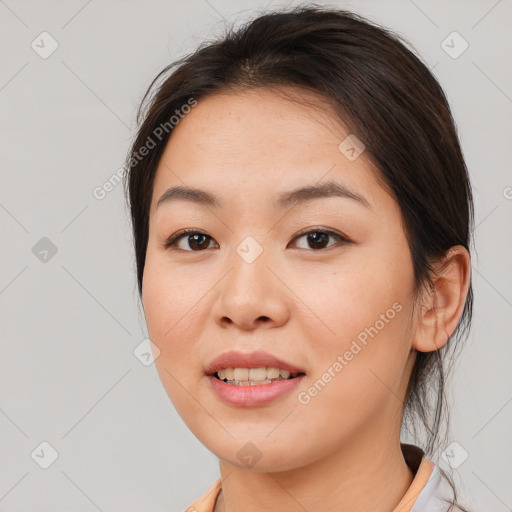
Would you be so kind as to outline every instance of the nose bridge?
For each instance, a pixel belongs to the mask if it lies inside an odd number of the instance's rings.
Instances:
[[[245,327],[252,326],[259,319],[264,318],[267,322],[272,319],[272,323],[282,323],[285,319],[288,311],[286,292],[267,266],[272,267],[272,255],[270,247],[265,247],[253,236],[249,235],[244,238],[234,249],[230,255],[228,265],[231,270],[221,286],[220,293],[219,307],[217,311],[218,320],[228,318],[233,322]]]
[[[265,266],[269,263],[270,247],[263,247],[263,242],[260,243],[254,236],[248,235],[236,246],[230,258],[230,263],[233,268],[230,278],[230,285],[235,287],[237,292],[240,296],[244,296],[244,287],[250,287],[251,296],[259,295],[263,291],[267,284],[266,282],[268,270]]]

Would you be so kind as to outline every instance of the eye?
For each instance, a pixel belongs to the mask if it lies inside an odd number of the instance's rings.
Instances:
[[[170,237],[164,244],[165,249],[172,249],[190,252],[198,252],[210,248],[208,241],[213,241],[213,238],[206,234],[193,229],[185,229]],[[315,250],[322,250],[330,247],[335,244],[328,244],[329,236],[342,244],[350,243],[350,240],[340,234],[330,230],[321,229],[315,228],[301,233],[293,239],[295,240],[306,239],[306,243],[310,247],[298,247],[307,249],[311,248]],[[185,243],[180,247],[182,240]]]
[[[336,232],[329,230],[323,230],[316,228],[315,229],[304,232],[298,235],[294,240],[298,240],[305,237],[306,244],[308,244],[310,248],[317,250],[329,248],[335,244],[327,245],[330,236],[339,242],[344,243],[350,243],[350,240]],[[307,249],[309,247],[298,247]]]
[[[167,249],[173,249],[191,252],[198,252],[208,248],[208,239],[213,240],[209,235],[193,229],[185,229],[172,236],[165,242],[164,247]],[[183,238],[184,240],[184,245],[190,247],[187,249],[179,246]]]

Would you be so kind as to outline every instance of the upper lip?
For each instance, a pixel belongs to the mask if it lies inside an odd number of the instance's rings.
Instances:
[[[207,375],[214,375],[218,370],[228,368],[247,368],[274,367],[287,370],[291,373],[305,373],[304,370],[273,355],[262,351],[258,351],[249,353],[244,353],[237,351],[229,351],[221,354],[215,358],[206,366],[205,371]]]

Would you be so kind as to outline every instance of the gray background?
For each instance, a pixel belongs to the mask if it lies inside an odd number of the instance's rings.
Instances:
[[[161,1],[5,1],[0,1],[0,36],[3,50],[0,73],[1,145],[0,225],[1,229],[0,306],[1,345],[0,370],[0,511],[183,511],[219,476],[217,459],[189,432],[166,395],[153,365],[144,366],[132,353],[147,335],[137,296],[130,227],[121,184],[99,201],[93,195],[121,166],[135,128],[135,110],[150,80],[169,62],[193,50],[204,38],[220,33],[224,24],[243,20],[256,10],[292,4],[284,2],[219,0]],[[451,436],[459,461],[468,456],[452,473],[475,511],[512,511],[512,442],[510,432],[512,409],[510,317],[512,312],[512,229],[512,175],[510,168],[512,101],[512,75],[510,65],[512,6],[511,0],[449,1],[397,0],[393,1],[333,2],[329,5],[348,7],[393,29],[411,41],[439,79],[452,106],[474,188],[476,208],[476,242],[478,253],[473,255],[473,280],[476,298],[473,330],[455,370],[452,397],[453,426]],[[455,30],[470,44],[458,58],[451,58],[441,43]],[[48,52],[51,41],[38,36],[45,30],[59,43],[56,52],[44,59],[31,46],[33,41]],[[58,453],[58,458],[45,470],[40,465],[51,461],[51,450],[41,442],[47,441]],[[463,42],[448,39],[455,52]]]

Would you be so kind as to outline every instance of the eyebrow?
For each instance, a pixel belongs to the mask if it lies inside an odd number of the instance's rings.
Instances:
[[[305,186],[282,194],[274,201],[274,207],[278,209],[282,209],[303,204],[309,201],[320,198],[339,197],[351,199],[370,209],[371,205],[366,198],[352,191],[345,186],[335,182],[331,181],[320,185]],[[201,189],[179,186],[175,186],[166,190],[159,199],[156,206],[156,210],[162,204],[180,200],[193,202],[202,205],[206,205],[215,208],[221,208],[223,204],[222,200],[210,192]]]

